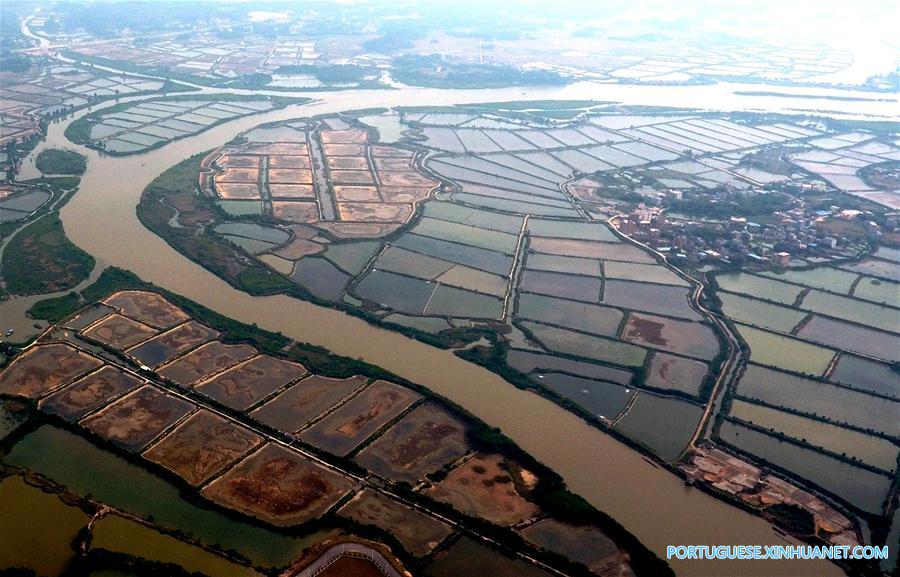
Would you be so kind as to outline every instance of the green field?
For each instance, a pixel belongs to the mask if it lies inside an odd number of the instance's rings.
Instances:
[[[3,253],[1,273],[8,292],[19,295],[48,293],[71,289],[88,277],[95,264],[94,258],[70,242],[65,235],[62,224],[57,214],[53,213],[32,223],[17,233],[10,241]]]
[[[85,172],[87,159],[82,155],[74,151],[59,149],[45,149],[36,156],[35,163],[36,168],[42,173],[48,175],[81,175]]]

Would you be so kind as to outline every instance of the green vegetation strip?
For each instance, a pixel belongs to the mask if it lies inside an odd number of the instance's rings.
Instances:
[[[35,162],[37,168],[42,174],[65,175],[82,175],[86,169],[86,158],[82,155],[74,151],[59,149],[47,149],[40,152],[37,156]]]
[[[17,295],[42,294],[71,289],[88,277],[96,262],[93,257],[73,244],[65,236],[62,224],[57,213],[53,213],[27,226],[12,238],[3,253],[1,273],[8,292]]]

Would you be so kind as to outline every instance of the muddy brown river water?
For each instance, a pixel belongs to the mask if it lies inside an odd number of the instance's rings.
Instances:
[[[617,520],[662,558],[669,544],[785,544],[769,523],[684,484],[678,477],[646,460],[640,454],[538,395],[519,390],[494,374],[442,350],[376,327],[344,313],[283,296],[252,297],[237,290],[180,254],[140,224],[134,211],[143,189],[157,175],[188,156],[218,146],[259,123],[357,108],[554,98],[581,98],[689,106],[694,87],[686,87],[687,96],[678,96],[682,88],[666,89],[677,96],[666,99],[661,87],[648,98],[628,97],[628,87],[578,84],[564,88],[455,91],[420,89],[311,93],[317,102],[236,120],[148,153],[127,157],[110,157],[69,144],[62,135],[67,121],[51,125],[46,145],[77,148],[90,159],[79,191],[60,213],[69,239],[104,263],[132,270],[143,279],[174,291],[232,318],[327,348],[339,354],[363,359],[423,385],[461,405],[492,426],[500,427],[508,436],[563,477],[571,489]],[[836,566],[824,561],[670,561],[679,575],[841,575]],[[870,113],[870,104],[809,100],[785,99],[776,106],[765,106],[766,98],[731,95],[720,104],[713,96],[723,88],[710,86],[694,106],[779,109],[808,106],[838,107],[839,113],[852,115],[861,108]],[[20,323],[11,307],[0,307],[3,325]],[[874,114],[892,115],[894,111],[876,104]]]

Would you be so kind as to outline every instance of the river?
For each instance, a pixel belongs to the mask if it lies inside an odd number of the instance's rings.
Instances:
[[[845,116],[867,115],[893,119],[895,111],[884,103],[787,99],[733,95],[723,85],[708,87],[637,87],[580,83],[566,87],[467,91],[410,89],[307,93],[317,102],[235,120],[151,152],[129,157],[110,157],[68,143],[62,134],[68,121],[51,124],[45,145],[77,148],[90,159],[79,191],[60,213],[69,239],[105,264],[130,269],[144,279],[196,301],[227,316],[327,348],[339,354],[365,360],[427,387],[455,402],[504,433],[563,477],[571,489],[617,520],[662,558],[668,544],[782,544],[786,541],[767,522],[686,485],[677,476],[650,463],[638,453],[539,395],[519,390],[492,373],[441,350],[372,325],[344,313],[283,296],[252,297],[233,288],[176,251],[141,225],[134,212],[142,191],[155,176],[190,155],[221,145],[239,132],[263,122],[361,108],[550,98],[569,99],[625,100],[629,103],[710,108],[764,108],[779,112],[797,106],[826,106]],[[841,575],[837,566],[821,561],[670,561],[679,575]],[[12,312],[0,306],[4,324]]]

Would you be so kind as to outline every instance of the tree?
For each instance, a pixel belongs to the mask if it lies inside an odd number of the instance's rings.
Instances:
[[[6,145],[6,154],[8,166],[7,171],[7,181],[13,181],[16,175],[17,155],[16,139],[10,139]]]

